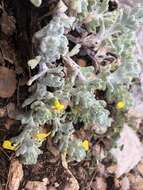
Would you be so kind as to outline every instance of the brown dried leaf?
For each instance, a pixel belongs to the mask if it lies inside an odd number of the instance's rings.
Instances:
[[[0,63],[1,65],[5,65],[5,63],[3,57],[2,52],[0,52]]]
[[[32,173],[36,173],[40,170],[43,169],[44,165],[43,167],[44,162],[43,161],[38,161],[33,167],[32,169]]]
[[[87,64],[86,60],[82,59],[78,59],[78,62],[77,62],[80,67],[86,67],[87,65]]]
[[[14,48],[11,43],[7,40],[1,40],[0,43],[0,47],[2,54],[4,60],[10,62],[8,63],[15,64],[16,62],[16,54]]]
[[[8,118],[5,123],[4,126],[8,131],[15,122],[15,120],[13,119]]]
[[[0,117],[5,117],[7,114],[6,107],[2,107],[4,108],[0,108]]]
[[[86,178],[86,171],[84,167],[80,167],[78,168],[78,172],[77,174],[77,170],[76,168],[74,172],[77,176],[77,177],[83,180],[87,179]]]
[[[21,79],[19,79],[19,81],[18,85],[21,86],[25,86],[28,80],[27,76],[25,76]],[[21,71],[16,71],[17,75],[18,74],[22,73],[22,69]]]
[[[54,146],[51,140],[52,139],[48,139],[48,145],[47,143],[49,151],[51,152],[53,156],[59,158],[59,153],[58,149]]]
[[[9,172],[8,177],[7,186],[7,190],[18,190],[20,185],[21,180],[22,182],[23,177],[23,173],[22,164],[17,160],[15,159],[11,161]]]
[[[5,67],[2,67],[1,65],[0,70],[0,97],[2,98],[6,98],[11,97],[14,93],[16,89],[16,76],[15,71],[9,69]]]
[[[7,12],[3,10],[3,12],[2,16],[0,20],[1,22],[0,21],[1,25],[1,29],[3,33],[7,35],[11,35],[14,31],[16,27],[15,24],[16,21],[15,21],[14,17],[10,16],[8,16]]]

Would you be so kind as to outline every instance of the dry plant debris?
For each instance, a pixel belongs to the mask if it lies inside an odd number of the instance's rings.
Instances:
[[[1,65],[0,70],[0,97],[3,98],[7,98],[11,97],[14,93],[16,89],[16,85],[17,81],[16,80],[16,76],[15,71],[9,69],[5,67],[2,67]]]

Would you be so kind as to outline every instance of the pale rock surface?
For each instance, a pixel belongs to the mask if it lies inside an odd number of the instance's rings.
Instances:
[[[117,161],[117,168],[116,173],[115,171],[117,177],[119,177],[125,173],[127,173],[132,169],[141,161],[143,154],[143,146],[140,141],[135,131],[126,124],[124,124],[124,126],[120,134],[120,136],[118,140],[117,141],[117,148],[112,148],[111,151],[112,154]]]

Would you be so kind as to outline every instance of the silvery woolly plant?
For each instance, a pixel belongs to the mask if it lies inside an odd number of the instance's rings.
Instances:
[[[121,116],[125,117],[125,112],[132,106],[134,102],[130,88],[134,83],[134,79],[138,79],[141,71],[139,62],[135,52],[136,33],[135,29],[139,27],[143,17],[143,10],[140,5],[132,9],[128,7],[124,9],[119,7],[114,10],[110,10],[109,4],[109,0],[68,0],[67,7],[62,0],[59,3],[51,21],[43,28],[35,34],[35,38],[40,41],[40,46],[35,57],[27,62],[31,69],[38,67],[40,71],[28,81],[28,86],[32,85],[34,81],[37,81],[30,97],[23,102],[23,107],[30,106],[29,112],[19,116],[24,129],[20,135],[11,139],[16,146],[16,152],[17,156],[21,155],[25,164],[32,164],[36,163],[38,156],[42,152],[39,148],[42,144],[45,138],[35,138],[35,135],[43,133],[43,126],[47,123],[50,127],[50,138],[52,138],[54,143],[59,145],[59,149],[62,155],[64,155],[68,161],[80,161],[84,159],[88,150],[88,146],[84,146],[83,139],[77,138],[75,125],[82,121],[83,128],[90,131],[91,134],[96,134],[101,135],[106,133],[113,123],[114,123],[114,128],[118,127],[115,124],[121,121]],[[83,48],[95,64],[84,67],[80,67],[73,58],[76,54],[80,54]],[[80,32],[80,37],[75,37],[70,34],[71,30]],[[32,3],[38,7],[42,2],[31,0]],[[72,50],[69,50],[71,40],[75,45]],[[98,92],[104,92],[104,97],[98,96]],[[116,111],[118,113],[116,118],[112,113]],[[108,106],[112,104],[112,109]]]
[[[36,7],[39,7],[41,5],[42,1],[43,0],[30,0],[32,4]]]

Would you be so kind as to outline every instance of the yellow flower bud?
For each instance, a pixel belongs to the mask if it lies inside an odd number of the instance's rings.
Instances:
[[[119,109],[124,109],[125,107],[125,102],[123,101],[119,101],[118,103],[117,101],[116,108]]]
[[[88,140],[84,140],[82,143],[82,146],[86,152],[87,151],[89,150],[89,141]]]
[[[64,109],[64,104],[60,103],[59,100],[55,100],[52,107],[55,111],[63,111]]]
[[[51,133],[50,131],[49,133],[45,134],[47,133],[38,133],[34,135],[35,138],[39,140],[42,140],[49,136]]]
[[[12,145],[12,141],[8,140],[5,140],[2,145],[3,148],[6,149],[15,151],[16,149],[16,145]]]

